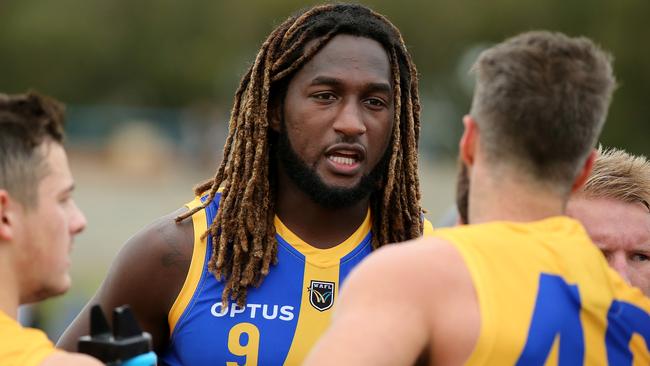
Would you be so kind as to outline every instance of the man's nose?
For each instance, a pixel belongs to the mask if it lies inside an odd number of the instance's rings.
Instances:
[[[361,108],[356,101],[345,101],[343,104],[339,114],[338,114],[334,123],[333,128],[340,134],[348,136],[356,136],[364,134],[366,131],[366,126],[363,118],[363,114]]]
[[[87,220],[85,216],[75,203],[73,203],[74,207],[73,217],[71,221],[71,231],[73,235],[81,233],[85,228],[87,224]]]

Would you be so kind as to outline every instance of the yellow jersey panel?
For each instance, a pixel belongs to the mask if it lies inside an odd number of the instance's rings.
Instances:
[[[5,366],[33,366],[40,365],[45,358],[57,351],[51,342],[42,331],[31,328],[24,328],[20,324],[0,310],[0,365]]]
[[[480,336],[467,365],[650,365],[650,302],[638,289],[628,286],[608,265],[603,255],[590,240],[580,223],[567,217],[554,217],[531,223],[497,222],[438,230],[434,235],[450,242],[461,254],[470,272],[478,298],[481,318]]]

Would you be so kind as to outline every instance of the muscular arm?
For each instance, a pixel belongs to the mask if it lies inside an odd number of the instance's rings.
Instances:
[[[413,365],[424,350],[429,353],[431,362],[445,365],[462,364],[470,354],[478,335],[479,323],[477,306],[471,279],[458,252],[445,242],[430,238],[384,248],[373,254],[356,268],[346,282],[341,293],[332,325],[310,354],[305,365]]]
[[[305,365],[412,365],[425,348],[429,338],[427,314],[424,310],[426,306],[426,296],[417,288],[423,286],[411,280],[420,276],[417,272],[417,266],[411,266],[408,261],[409,253],[387,247],[373,254],[356,268],[343,286],[332,325],[309,356]]]
[[[178,225],[174,221],[175,217],[187,209],[182,208],[153,222],[128,240],[113,262],[106,277],[97,292],[59,339],[57,346],[68,351],[76,351],[78,338],[89,333],[89,316],[91,305],[100,304],[109,321],[112,322],[112,310],[116,307],[126,304],[130,305],[141,327],[152,335],[155,352],[163,350],[167,344],[169,333],[167,315],[183,284],[190,265],[193,245],[192,223],[189,219]]]

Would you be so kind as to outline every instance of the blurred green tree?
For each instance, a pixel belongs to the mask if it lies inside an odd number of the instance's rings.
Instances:
[[[0,4],[0,91],[19,92],[33,87],[75,104],[114,104],[171,107],[181,107],[197,101],[208,100],[226,106],[230,104],[236,85],[267,33],[292,12],[316,2],[289,0],[264,1],[206,0],[177,1],[171,0],[110,1],[92,0],[2,0]],[[650,11],[650,2],[643,0],[610,1],[606,0],[542,1],[492,0],[413,0],[407,1],[371,0],[364,2],[386,15],[401,29],[419,67],[423,100],[423,146],[434,146],[453,153],[460,128],[460,117],[468,109],[471,96],[467,84],[467,68],[474,50],[525,30],[548,29],[592,38],[614,54],[616,72],[620,85],[615,97],[603,138],[604,144],[626,148],[634,153],[650,154],[650,147],[643,136],[650,136],[650,104],[645,99],[650,80],[650,49],[642,45],[649,33],[645,20]]]

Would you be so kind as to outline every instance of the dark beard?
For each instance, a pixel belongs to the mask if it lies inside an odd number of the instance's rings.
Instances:
[[[285,129],[278,134],[277,145],[277,155],[279,159],[279,163],[284,169],[286,173],[298,188],[310,197],[314,202],[323,207],[329,209],[339,209],[349,207],[368,197],[380,188],[387,168],[390,156],[390,149],[387,148],[382,158],[372,170],[369,174],[363,176],[360,181],[356,186],[349,188],[345,188],[330,186],[324,183],[313,168],[309,167],[298,155],[292,147]]]

